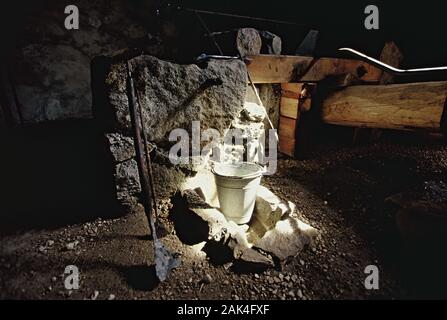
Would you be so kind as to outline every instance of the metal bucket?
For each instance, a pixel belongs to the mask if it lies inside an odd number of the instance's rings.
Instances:
[[[247,163],[237,164],[239,165],[218,163],[214,164],[212,171],[214,175],[219,202],[221,210],[228,220],[233,221],[238,224],[245,224],[249,222],[253,213],[256,197],[257,190],[261,180],[264,169],[260,166],[254,163]]]

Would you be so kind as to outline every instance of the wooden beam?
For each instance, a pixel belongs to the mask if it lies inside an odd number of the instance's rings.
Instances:
[[[291,157],[295,157],[295,153],[296,141],[295,139],[292,139],[286,136],[281,136],[280,134],[279,139],[279,151],[282,153],[287,155]]]
[[[338,125],[360,127],[409,130],[420,129],[430,131],[440,131],[441,119],[447,97],[447,82],[428,82],[424,83],[418,83],[387,85],[376,85],[352,86],[330,94],[322,103],[321,115],[323,122]]]
[[[281,97],[280,106],[280,115],[283,116],[294,119],[298,119],[299,100],[297,99],[288,98],[283,96]]]
[[[297,101],[300,97],[300,95],[303,85],[302,83],[282,83],[281,86],[281,96],[293,99],[297,99]]]
[[[365,62],[357,60],[332,58],[318,58],[299,56],[268,55],[247,56],[247,68],[254,83],[276,83],[299,82],[317,82],[322,80],[329,76],[337,76],[349,74],[362,75],[360,78],[366,82],[378,82],[382,74],[381,70]]]
[[[297,119],[287,118],[289,117],[280,116],[279,125],[279,135],[287,137],[291,139],[295,139],[296,137],[296,125]]]

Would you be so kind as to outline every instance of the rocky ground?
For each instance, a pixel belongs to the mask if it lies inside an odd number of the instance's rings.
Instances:
[[[99,219],[87,223],[50,230],[21,231],[14,235],[2,236],[0,241],[0,299],[226,299],[381,299],[418,298],[447,296],[439,277],[430,274],[437,269],[437,260],[418,253],[425,248],[415,247],[408,257],[396,218],[397,207],[385,200],[393,195],[412,191],[413,201],[429,188],[440,204],[445,202],[445,180],[447,169],[447,147],[444,142],[411,135],[398,136],[386,135],[382,142],[360,146],[335,145],[315,147],[306,160],[280,159],[277,175],[264,178],[263,183],[279,196],[295,203],[302,220],[321,231],[315,247],[306,249],[284,266],[257,273],[242,273],[228,264],[217,266],[211,264],[204,253],[197,247],[182,244],[177,237],[172,223],[169,219],[170,200],[166,199],[160,204],[163,222],[166,228],[162,240],[169,248],[181,254],[182,264],[165,283],[156,283],[152,266],[152,245],[144,213],[140,210],[121,218],[110,220]],[[76,265],[80,271],[80,289],[69,291],[64,288],[64,270],[67,265]],[[380,271],[380,290],[366,290],[364,285],[365,275],[364,270],[367,265],[376,265]],[[436,249],[433,254],[438,258],[445,253]],[[430,248],[438,248],[429,243]]]

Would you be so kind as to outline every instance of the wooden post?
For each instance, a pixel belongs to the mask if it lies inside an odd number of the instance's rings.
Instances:
[[[304,118],[306,118],[306,113],[311,109],[311,92],[312,86],[304,83],[283,83],[281,87],[280,120],[279,129],[280,151],[283,153],[293,157],[299,157],[303,154],[306,143],[307,135],[303,130]]]

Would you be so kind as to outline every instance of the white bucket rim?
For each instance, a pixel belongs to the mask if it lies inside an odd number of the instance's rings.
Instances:
[[[215,162],[217,163],[213,163],[211,170],[213,174],[219,177],[227,178],[232,179],[250,179],[255,178],[261,176],[265,173],[265,168],[264,168],[260,165],[256,163],[250,162],[244,162],[240,164],[235,164],[221,163]],[[216,166],[221,166],[240,167],[245,165],[252,166],[257,168],[257,170],[243,175],[237,175],[239,176],[224,174],[221,171],[220,173],[216,171]]]

